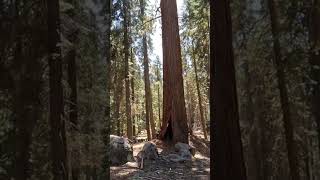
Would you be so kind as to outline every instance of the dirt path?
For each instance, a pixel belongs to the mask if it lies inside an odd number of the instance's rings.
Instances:
[[[147,162],[142,170],[138,168],[136,162],[129,162],[123,166],[115,167],[111,167],[111,179],[114,180],[164,180],[208,180],[210,173],[210,158],[209,141],[205,140],[200,132],[194,132],[195,135],[190,137],[190,144],[196,148],[196,153],[191,162],[176,163],[161,157],[173,151],[172,145],[163,144],[163,142],[158,140],[152,140],[157,146],[160,156],[159,160]],[[145,142],[137,143],[133,145],[134,152],[134,156],[136,156],[143,146]]]

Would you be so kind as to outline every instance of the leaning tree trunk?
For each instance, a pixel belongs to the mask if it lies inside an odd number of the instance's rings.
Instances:
[[[124,10],[124,44],[125,64],[125,85],[126,109],[127,129],[127,137],[130,139],[132,139],[132,131],[131,112],[130,91],[130,86],[129,67],[129,37],[128,33],[129,25],[129,15],[128,17],[129,11],[129,4],[128,0],[124,0],[123,2]]]
[[[210,23],[211,44],[210,49],[211,58],[210,70],[210,105],[211,131],[214,133],[211,133],[211,157],[213,157],[213,173],[211,173],[211,178],[217,180],[229,180],[233,179],[242,180],[246,180],[246,173],[243,156],[240,130],[237,98],[237,94],[235,76],[234,61],[232,45],[232,31],[230,5],[228,0],[211,0]]]
[[[49,117],[51,129],[51,152],[53,180],[68,180],[67,150],[65,130],[65,122],[63,118],[63,98],[62,75],[62,60],[60,46],[59,48],[58,43],[62,42],[60,40],[60,28],[59,5],[59,0],[51,0],[47,1],[48,25],[48,35],[49,67],[49,82],[50,92],[49,90],[50,98],[50,117]]]
[[[277,5],[274,0],[268,0],[269,11],[270,13],[271,25],[273,41],[274,62],[276,69],[276,74],[278,83],[278,87],[280,92],[280,100],[282,111],[283,119],[283,123],[285,131],[286,143],[288,154],[288,158],[290,174],[292,180],[300,180],[299,174],[298,159],[297,154],[297,150],[294,144],[294,137],[293,126],[290,115],[290,111],[288,93],[285,84],[285,77],[284,68],[281,55],[279,37],[279,25]]]
[[[314,117],[317,125],[319,154],[320,152],[320,99],[320,68],[319,70],[320,64],[320,1],[318,0],[314,0],[312,6],[310,18],[309,33],[310,45],[311,43],[310,56],[311,76],[313,80],[316,83],[312,83],[312,108]]]
[[[163,72],[164,70],[163,79],[163,121],[160,134],[160,138],[163,139],[167,137],[175,142],[179,142],[188,143],[188,130],[186,110],[185,103],[183,82],[182,71],[182,64],[179,31],[178,21],[177,8],[176,0],[161,0],[162,27],[163,51]]]

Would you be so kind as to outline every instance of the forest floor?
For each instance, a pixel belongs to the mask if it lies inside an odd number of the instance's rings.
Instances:
[[[152,140],[157,146],[160,157],[159,159],[154,161],[150,161],[145,164],[143,169],[139,169],[136,162],[129,162],[121,166],[115,166],[111,167],[111,179],[114,180],[166,180],[206,180],[210,179],[210,159],[209,140],[205,140],[201,131],[195,131],[194,135],[190,136],[190,140],[189,144],[195,147],[196,151],[195,155],[190,162],[175,162],[169,161],[161,157],[174,152],[174,145],[165,143],[159,140]],[[142,148],[145,142],[133,144],[133,153],[135,157]]]

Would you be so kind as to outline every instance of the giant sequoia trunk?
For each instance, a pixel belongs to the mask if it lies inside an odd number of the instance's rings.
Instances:
[[[294,136],[292,120],[291,121],[288,93],[285,84],[285,75],[282,60],[280,48],[279,34],[280,34],[277,5],[274,0],[268,0],[269,11],[270,13],[271,25],[273,41],[274,61],[275,66],[276,70],[276,74],[278,83],[278,87],[280,92],[280,100],[282,111],[283,119],[283,123],[285,131],[286,144],[288,153],[289,168],[291,177],[292,180],[299,180],[299,172],[297,154],[297,150],[294,143]]]
[[[311,45],[310,54],[311,76],[314,82],[318,82],[312,84],[312,107],[314,116],[317,126],[318,137],[318,141],[320,142],[320,90],[320,68],[319,70],[320,64],[320,1],[318,0],[314,0],[311,11],[309,31],[310,37],[310,41]],[[318,142],[319,148],[319,154],[320,152],[320,143],[319,144]]]
[[[53,176],[53,180],[68,180],[67,150],[65,130],[65,122],[63,118],[63,98],[62,75],[62,64],[61,51],[58,45],[60,42],[60,28],[59,5],[59,0],[51,0],[47,1],[48,21],[48,39],[49,65],[49,69],[50,105],[50,118],[49,116],[51,131],[51,153]]]
[[[242,180],[246,180],[246,173],[243,156],[239,123],[239,119],[237,99],[237,94],[235,77],[234,62],[232,44],[232,34],[230,6],[228,0],[211,0],[210,22],[211,26],[210,27],[211,42],[210,51],[211,56],[210,73],[210,107],[211,129],[214,133],[211,133],[211,157],[213,157],[213,173],[211,173],[211,178],[218,180],[229,180],[233,179]]]
[[[160,134],[160,138],[163,139],[168,138],[173,140],[173,142],[181,142],[188,143],[188,129],[186,112],[184,94],[182,71],[182,64],[179,31],[177,12],[177,5],[175,0],[161,0],[162,27],[163,51],[163,84],[163,121]]]

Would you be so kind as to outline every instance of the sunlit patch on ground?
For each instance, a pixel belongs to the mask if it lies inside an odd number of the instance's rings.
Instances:
[[[139,169],[136,162],[129,162],[119,167],[111,167],[111,179],[116,180],[120,180],[124,179],[129,180],[158,180],[168,180],[172,179],[179,180],[208,180],[210,173],[210,158],[209,141],[204,139],[203,134],[199,131],[200,132],[195,131],[193,136],[190,137],[190,144],[196,148],[196,152],[194,158],[193,156],[192,162],[176,163],[160,160],[148,162],[148,163],[143,170]],[[160,155],[164,155],[174,151],[174,148],[168,146],[160,140],[152,140],[157,146]],[[134,156],[136,156],[143,146],[145,142],[141,142],[133,144]]]

